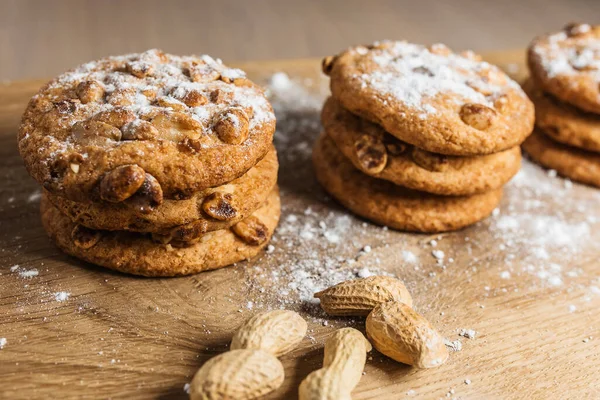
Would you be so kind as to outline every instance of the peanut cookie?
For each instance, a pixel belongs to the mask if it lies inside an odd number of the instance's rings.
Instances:
[[[331,77],[331,89],[333,97],[347,110],[381,126],[387,131],[401,140],[428,151],[442,154],[463,156],[489,154],[508,149],[520,144],[532,130],[534,121],[534,111],[533,106],[518,84],[496,67],[480,60],[479,56],[471,52],[455,54],[442,44],[426,47],[405,42],[384,41],[367,47],[359,46],[351,48],[337,56],[326,58],[323,63],[323,71]]]
[[[387,133],[380,127],[347,111],[333,98],[328,98],[322,112],[322,120],[326,134],[335,142],[337,148],[351,161],[354,166],[366,174],[378,178],[387,180],[399,185],[413,189],[441,195],[466,195],[485,192],[501,187],[517,173],[520,167],[521,155],[519,146],[492,155],[466,157],[441,155],[422,150],[404,142]]]
[[[534,103],[536,110],[536,125],[554,140],[566,144],[586,150],[600,152],[600,115],[584,112],[566,103],[560,102],[555,98],[536,87],[531,79],[524,83],[524,89]]]
[[[528,49],[528,63],[531,75],[537,87],[553,95],[560,100],[571,104],[585,111],[600,114],[600,25],[592,26],[585,24],[569,24],[561,32],[540,36],[533,40]]]
[[[313,161],[317,178],[326,191],[344,206],[360,216],[386,226],[401,230],[423,232],[439,232],[457,230],[472,224],[488,216],[499,203],[502,195],[501,189],[475,195],[455,197],[441,196],[420,192],[398,186],[386,181],[370,177],[357,170],[341,153],[329,137],[322,135],[318,140],[313,151]]]
[[[545,135],[537,128],[532,135],[523,143],[523,150],[529,154],[530,158],[544,167],[555,170],[561,175],[572,180],[594,186],[600,187],[600,154],[586,151],[565,145],[554,141]]]
[[[278,191],[274,189],[265,204],[250,217],[237,223],[230,228],[207,233],[201,239],[186,247],[175,247],[169,244],[160,244],[153,241],[148,235],[121,231],[98,231],[89,229],[76,224],[54,207],[47,197],[43,195],[41,204],[42,222],[47,233],[58,247],[67,254],[94,264],[127,273],[148,276],[168,276],[185,275],[223,267],[256,256],[269,241],[278,222],[280,214],[280,201]]]
[[[179,199],[188,197],[194,192],[226,183],[242,175],[267,153],[270,148],[275,127],[275,119],[271,106],[260,88],[246,78],[243,71],[229,68],[208,56],[194,56],[180,57],[152,50],[143,53],[108,58],[88,63],[62,75],[45,85],[31,100],[24,113],[18,137],[20,153],[30,174],[50,192],[76,201],[103,200],[116,203],[134,196],[146,198],[149,207],[156,207],[165,198]]]
[[[144,208],[140,208],[135,197],[119,203],[101,202],[74,202],[65,198],[46,192],[47,197],[61,212],[69,217],[73,222],[94,230],[120,230],[155,233],[154,238],[166,243],[172,240],[189,241],[207,232],[226,228],[250,215],[262,205],[276,184],[278,167],[277,155],[274,146],[265,157],[246,173],[235,180],[224,185],[194,193],[191,198],[182,200],[167,200],[149,212]]]

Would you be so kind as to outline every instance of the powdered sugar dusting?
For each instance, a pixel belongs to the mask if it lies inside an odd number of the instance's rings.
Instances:
[[[547,40],[543,40],[533,46],[533,50],[540,59],[542,66],[550,78],[562,75],[568,75],[585,74],[600,82],[600,40],[594,33],[590,32],[591,28],[588,24],[581,24],[576,28],[578,36],[570,37],[566,32],[562,31],[548,36]]]
[[[386,96],[390,96],[407,106],[423,112],[423,119],[440,111],[430,103],[439,95],[454,97],[457,104],[476,103],[494,107],[494,100],[509,87],[522,93],[518,85],[507,77],[494,66],[465,56],[452,53],[438,54],[440,46],[429,49],[424,46],[403,42],[384,42],[382,47],[377,46],[366,53],[359,53],[366,59],[370,60],[376,67],[373,71],[352,76],[364,87],[369,87]]]

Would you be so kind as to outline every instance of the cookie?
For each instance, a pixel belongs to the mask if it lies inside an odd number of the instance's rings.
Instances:
[[[191,198],[182,200],[166,200],[150,212],[131,199],[119,203],[101,202],[74,202],[65,198],[46,192],[48,198],[61,212],[69,217],[73,222],[94,230],[120,230],[155,233],[155,239],[167,243],[172,240],[189,241],[207,232],[226,228],[250,215],[260,207],[276,184],[278,168],[277,154],[273,146],[265,157],[246,173],[235,180],[224,185],[197,192]]]
[[[555,142],[537,128],[534,132],[522,145],[523,149],[530,157],[534,161],[547,168],[555,170],[559,174],[574,181],[600,187],[600,154],[586,151]]]
[[[242,175],[260,160],[270,148],[275,128],[275,117],[262,89],[247,79],[243,71],[230,68],[207,56],[197,57],[193,56],[181,57],[152,50],[143,53],[107,58],[85,64],[56,78],[44,86],[30,101],[24,113],[18,136],[20,153],[30,174],[50,192],[75,201],[103,200],[117,203],[134,196],[146,201],[148,208],[161,204],[163,198],[174,199],[187,198],[197,191],[224,184]]]
[[[313,150],[313,161],[317,178],[325,190],[341,204],[358,215],[382,225],[401,230],[421,232],[442,232],[460,229],[472,224],[488,216],[499,203],[502,196],[502,189],[476,195],[455,197],[441,196],[420,192],[398,186],[386,181],[370,177],[355,169],[337,148],[329,137],[322,135],[318,140]]]
[[[334,98],[328,98],[322,112],[322,121],[326,134],[335,142],[336,146],[353,165],[364,173],[379,179],[384,179],[408,188],[440,195],[467,195],[485,192],[501,187],[517,173],[520,167],[521,155],[519,146],[497,153],[489,155],[468,157],[440,155],[423,150],[406,143],[385,132],[382,128],[345,110]]]
[[[479,56],[471,52],[455,54],[442,44],[426,47],[405,42],[384,41],[367,47],[361,46],[353,47],[335,57],[329,57],[324,60],[323,71],[330,76],[332,96],[347,110],[381,126],[388,132],[403,141],[430,152],[449,155],[466,156],[490,154],[511,148],[521,143],[532,130],[534,121],[534,108],[518,84],[496,67],[480,60]]]
[[[533,80],[528,80],[523,87],[536,107],[536,125],[554,140],[568,145],[591,151],[600,152],[600,115],[584,112],[566,103],[559,101],[551,95],[545,93],[534,85]]]
[[[273,190],[266,203],[250,217],[229,228],[208,233],[195,243],[186,247],[177,248],[169,244],[157,244],[148,235],[121,231],[114,232],[90,230],[74,223],[62,213],[43,195],[41,203],[42,223],[49,236],[60,249],[70,255],[88,262],[130,274],[149,276],[166,276],[186,275],[219,268],[256,256],[268,243],[278,222],[280,214],[280,202],[278,190]]]
[[[528,49],[528,63],[531,75],[537,87],[551,94],[561,101],[569,103],[583,110],[593,113],[600,114],[600,25],[592,26],[585,24],[569,24],[561,31],[556,33],[543,35],[533,40]]]

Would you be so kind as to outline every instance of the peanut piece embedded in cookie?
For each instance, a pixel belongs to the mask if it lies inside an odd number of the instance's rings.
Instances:
[[[205,198],[201,206],[203,212],[212,218],[223,221],[235,218],[237,214],[235,207],[231,204],[233,196],[229,193],[214,192]]]
[[[74,139],[78,141],[90,143],[101,144],[101,142],[108,140],[119,141],[121,140],[121,131],[117,128],[106,123],[92,120],[77,122],[71,127],[71,133]]]
[[[205,83],[212,82],[220,78],[221,73],[209,65],[201,61],[193,61],[186,64],[183,69],[183,72],[190,77],[193,82],[201,83]]]
[[[180,100],[189,107],[196,107],[204,105],[208,103],[208,98],[200,92],[196,90],[186,90],[182,96],[180,96]],[[180,93],[175,93],[176,96]]]
[[[103,85],[99,82],[95,80],[87,80],[79,83],[76,88],[76,94],[83,104],[85,104],[93,102],[98,101],[103,97],[104,93],[104,89]]]
[[[485,130],[491,127],[497,114],[495,110],[482,104],[468,103],[463,105],[460,111],[460,116],[463,122],[472,127],[479,130]]]
[[[229,144],[240,144],[244,142],[248,136],[249,132],[249,121],[245,111],[241,108],[235,107],[227,110],[219,116],[214,128],[220,140]]]
[[[155,105],[162,107],[169,108],[173,110],[174,111],[184,111],[188,108],[184,103],[179,100],[172,97],[170,97],[164,96],[159,98],[155,100]]]
[[[264,243],[268,237],[268,229],[256,216],[252,216],[239,222],[231,227],[231,229],[235,235],[247,244],[256,246]]]
[[[96,114],[90,120],[102,122],[113,126],[117,128],[121,128],[126,124],[136,120],[136,115],[131,111],[127,109],[121,107],[117,107],[109,111],[103,111]]]
[[[163,202],[163,192],[160,183],[151,174],[145,173],[145,180],[141,186],[128,200],[131,204],[137,208],[142,212],[149,213]]]
[[[325,75],[329,75],[333,67],[334,61],[335,63],[336,57],[334,56],[328,56],[322,59],[322,71]]]
[[[429,171],[436,172],[442,172],[448,169],[449,165],[447,156],[429,152],[415,147],[412,149],[411,156],[416,164]]]
[[[126,64],[127,71],[138,78],[144,78],[153,74],[154,73],[154,69],[153,65],[147,62],[141,61],[131,61]]]
[[[88,249],[94,246],[101,238],[101,232],[87,228],[81,225],[76,225],[73,229],[71,233],[71,237],[76,246],[82,249]]]
[[[136,165],[124,165],[116,168],[105,175],[100,184],[100,196],[103,200],[111,202],[120,202],[126,200],[138,191],[144,183],[146,179],[146,173],[142,168]]]
[[[150,122],[139,119],[128,123],[121,128],[122,136],[122,140],[149,140],[154,139],[158,137],[158,131]]]
[[[376,174],[383,171],[387,163],[387,153],[386,148],[382,141],[370,135],[363,135],[355,144],[354,146],[356,154],[361,164],[365,171],[371,174]]]

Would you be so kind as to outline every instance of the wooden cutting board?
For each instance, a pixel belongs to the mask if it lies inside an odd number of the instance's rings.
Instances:
[[[272,252],[248,263],[189,277],[169,279],[146,279],[110,272],[62,255],[47,239],[38,219],[39,186],[26,173],[16,147],[16,134],[21,112],[42,81],[8,82],[0,86],[0,261],[0,337],[7,340],[0,352],[0,399],[56,398],[185,399],[184,386],[206,360],[227,349],[233,331],[254,313],[267,308],[287,308],[301,311],[310,322],[309,334],[298,349],[282,358],[287,380],[270,398],[295,398],[299,382],[311,371],[321,366],[323,341],[335,329],[345,325],[364,329],[363,320],[327,319],[313,302],[307,301],[313,289],[352,275],[385,272],[395,274],[406,282],[418,308],[450,341],[461,340],[462,350],[453,352],[445,366],[430,370],[418,370],[396,363],[373,350],[363,376],[352,397],[356,399],[443,398],[600,398],[600,206],[600,191],[560,179],[528,162],[507,189],[503,203],[492,218],[462,231],[437,236],[393,232],[349,216],[325,195],[314,180],[310,159],[310,145],[319,131],[318,112],[327,84],[320,74],[319,59],[241,64],[253,80],[269,85],[278,116],[277,144],[281,161],[280,180],[284,210]],[[521,79],[525,70],[521,52],[489,53],[486,58]],[[473,340],[458,335],[460,328],[477,331]],[[443,250],[445,259],[438,264],[431,251]]]

